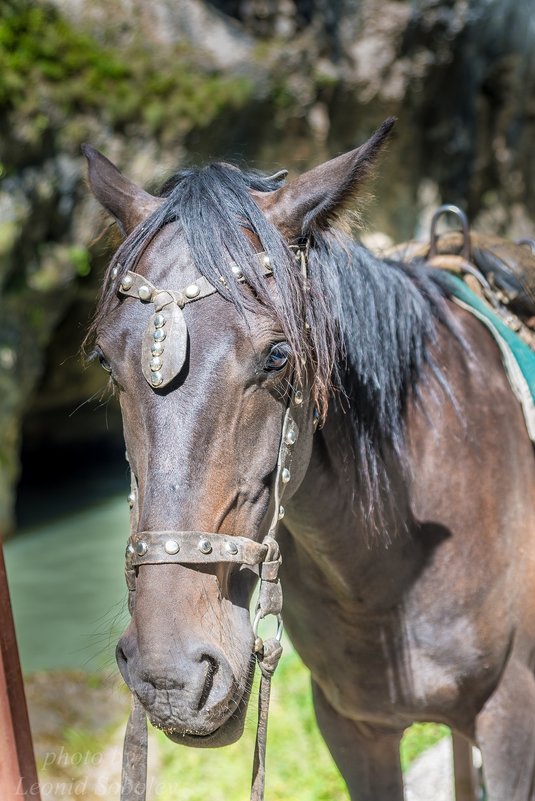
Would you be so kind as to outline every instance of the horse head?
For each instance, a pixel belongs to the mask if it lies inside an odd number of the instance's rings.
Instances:
[[[127,552],[127,576],[131,593],[131,621],[117,647],[117,659],[123,678],[145,708],[152,723],[178,742],[199,746],[225,745],[241,736],[254,665],[255,638],[249,610],[258,573],[266,585],[266,603],[259,613],[280,612],[276,524],[307,471],[316,419],[325,414],[336,351],[335,321],[321,320],[322,294],[330,291],[306,270],[306,253],[316,229],[326,229],[366,175],[394,121],[387,121],[365,145],[314,169],[282,187],[280,175],[268,178],[221,163],[177,173],[156,198],[134,185],[96,150],[86,146],[91,189],[98,200],[117,220],[126,237],[110,264],[90,336],[93,350],[110,376],[119,398],[132,481],[131,536]]]

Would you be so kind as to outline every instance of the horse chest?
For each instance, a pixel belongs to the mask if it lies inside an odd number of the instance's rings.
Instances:
[[[341,599],[330,584],[296,568],[295,554],[287,554],[287,570],[293,573],[292,580],[285,582],[285,620],[293,643],[332,706],[342,714],[387,725],[405,725],[414,719],[457,720],[467,677],[482,689],[493,673],[491,660],[486,659],[476,632],[462,618],[448,621],[448,627],[441,627],[432,611],[397,604],[385,611],[371,610],[358,597],[351,600]],[[452,648],[456,650],[456,660],[451,659]]]

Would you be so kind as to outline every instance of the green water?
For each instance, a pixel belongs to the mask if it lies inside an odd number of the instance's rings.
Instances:
[[[4,546],[12,602],[23,671],[28,672],[44,669],[65,668],[81,668],[92,671],[114,665],[114,645],[128,618],[124,577],[124,549],[128,534],[128,509],[124,492],[78,511],[28,527]]]

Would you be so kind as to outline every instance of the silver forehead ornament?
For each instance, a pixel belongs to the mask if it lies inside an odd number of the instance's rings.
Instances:
[[[135,298],[146,304],[152,303],[154,310],[143,333],[141,352],[141,364],[143,375],[153,389],[163,389],[179,374],[185,362],[188,344],[188,331],[182,308],[187,299],[184,293],[157,289],[145,278],[129,270],[121,279],[118,289],[119,294]]]
[[[141,365],[144,377],[153,389],[163,389],[179,374],[186,360],[188,344],[188,331],[185,318],[182,310],[185,304],[201,299],[217,292],[216,288],[202,275],[182,290],[162,290],[155,287],[144,277],[132,271],[127,271],[120,280],[118,288],[119,294],[137,299],[145,304],[152,303],[154,310],[144,332],[142,342]],[[264,274],[268,276],[272,272],[268,255],[263,253],[257,254]],[[241,271],[233,264],[232,269],[237,281],[245,281]],[[112,279],[118,278],[114,268],[111,275]]]
[[[186,358],[188,342],[188,334],[186,322],[181,308],[175,302],[171,301],[150,318],[144,333],[142,343],[142,369],[144,377],[153,388],[163,388],[175,378],[183,367]]]

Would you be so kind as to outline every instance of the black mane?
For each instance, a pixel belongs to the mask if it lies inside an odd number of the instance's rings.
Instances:
[[[125,240],[112,259],[89,337],[93,336],[102,318],[118,300],[109,273],[117,263],[122,270],[134,270],[143,250],[165,224],[178,220],[200,273],[240,309],[251,302],[260,304],[278,320],[295,356],[296,367],[306,364],[312,380],[311,392],[322,419],[326,416],[329,403],[343,404],[354,447],[365,512],[371,515],[388,493],[387,453],[402,462],[405,448],[403,419],[406,402],[416,390],[427,364],[445,386],[445,382],[429,355],[439,321],[448,323],[443,293],[438,282],[425,267],[403,265],[378,259],[356,242],[340,234],[316,233],[310,244],[307,287],[291,250],[251,198],[250,189],[264,192],[276,189],[280,183],[254,172],[244,172],[230,165],[217,162],[202,168],[190,168],[177,173],[160,191],[166,202]],[[279,301],[274,301],[244,228],[254,232],[271,261]],[[253,291],[254,301],[244,294],[233,277],[230,265],[237,264]],[[226,280],[228,288],[220,281],[220,275]],[[305,319],[309,326],[305,335]]]

